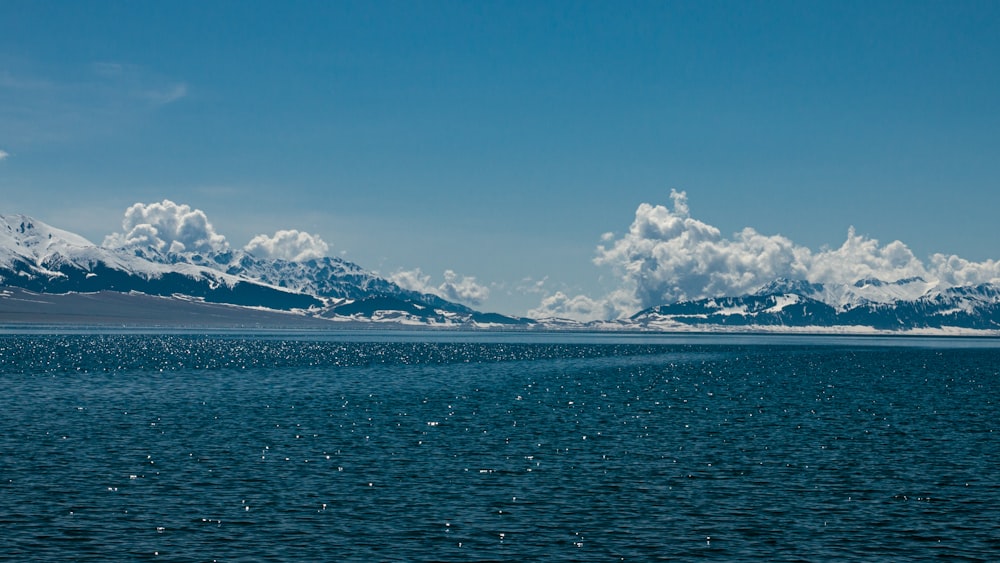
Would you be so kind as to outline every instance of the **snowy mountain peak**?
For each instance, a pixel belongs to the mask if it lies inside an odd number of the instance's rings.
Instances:
[[[828,284],[782,278],[777,279],[765,285],[752,294],[758,296],[793,294],[819,301],[840,311],[867,304],[888,304],[900,301],[912,301],[928,295],[938,287],[936,282],[929,282],[920,277],[909,277],[890,282],[874,278],[863,278],[847,284]]]
[[[228,249],[218,253],[184,252],[169,252],[163,253],[152,247],[131,247],[130,251],[151,261],[169,265],[186,264],[223,272],[229,275],[242,277],[295,292],[324,297],[346,299],[361,299],[373,294],[397,296],[410,293],[393,283],[372,273],[353,263],[337,258],[327,257],[296,261],[274,258],[261,258],[243,250]]]
[[[40,293],[88,293],[100,291],[134,292],[168,296],[180,294],[210,301],[276,308],[307,308],[322,303],[314,297],[296,294],[214,269],[185,264],[167,265],[136,254],[95,245],[83,237],[51,226],[24,215],[0,215],[0,285],[16,287]]]
[[[916,283],[926,283],[922,277],[918,276],[903,278],[893,282],[889,282],[874,278],[863,278],[856,281],[853,285],[858,288],[875,287],[900,286],[904,286]]]
[[[96,246],[84,237],[51,226],[25,215],[15,214],[13,215],[0,215],[0,249],[8,249],[19,255],[36,257],[64,247],[91,247]]]
[[[792,294],[809,297],[822,293],[824,289],[823,284],[809,282],[805,280],[793,280],[785,278],[779,278],[770,282],[753,293],[756,295]]]

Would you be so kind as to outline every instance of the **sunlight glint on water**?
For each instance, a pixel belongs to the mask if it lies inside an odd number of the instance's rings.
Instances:
[[[65,335],[0,337],[0,372],[6,392],[0,400],[0,519],[5,555],[14,558],[125,560],[157,556],[181,560],[289,558],[366,560],[581,559],[847,560],[941,558],[991,559],[1000,549],[995,523],[1000,521],[1000,447],[997,434],[1000,352],[996,347],[867,346],[853,342],[733,345],[725,336],[694,343],[500,342],[342,341],[306,338]]]

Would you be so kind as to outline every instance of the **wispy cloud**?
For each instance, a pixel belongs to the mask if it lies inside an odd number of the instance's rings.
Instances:
[[[188,93],[188,87],[186,83],[175,83],[164,87],[160,89],[153,89],[145,90],[142,94],[145,98],[155,105],[166,105],[186,97]]]
[[[595,264],[610,268],[618,281],[618,288],[600,299],[581,295],[571,297],[560,292],[546,296],[532,315],[588,319],[628,315],[644,308],[677,301],[749,293],[780,277],[829,284],[849,284],[868,277],[890,282],[917,276],[944,287],[1000,281],[1000,261],[973,262],[954,255],[934,254],[925,262],[916,257],[904,243],[897,240],[884,245],[849,228],[845,242],[839,248],[814,251],[780,235],[763,235],[749,226],[727,238],[717,228],[691,216],[685,192],[671,191],[672,207],[644,203],[639,205],[628,231],[621,235],[606,233],[594,259]]]
[[[190,88],[186,82],[164,76],[150,69],[136,65],[110,62],[101,62],[79,67],[42,69],[28,64],[7,64],[8,68],[0,72],[0,119],[4,122],[6,134],[27,142],[63,141],[75,138],[84,138],[112,130],[132,120],[189,96]]]
[[[91,87],[102,90],[109,96],[128,99],[141,103],[145,102],[155,107],[165,105],[186,97],[188,93],[188,86],[185,82],[169,79],[138,65],[113,62],[99,62],[91,65],[93,78],[87,81]]]
[[[16,74],[8,70],[4,70],[0,72],[0,90],[5,90],[38,91],[52,88],[56,85],[50,81]]]
[[[475,277],[460,275],[449,269],[443,273],[444,281],[436,286],[431,280],[431,276],[423,273],[420,268],[410,270],[399,270],[389,275],[388,279],[409,290],[433,294],[449,300],[475,306],[482,304],[490,295],[489,287],[479,284]]]
[[[0,161],[7,159],[10,155],[9,153],[3,150],[0,150]]]

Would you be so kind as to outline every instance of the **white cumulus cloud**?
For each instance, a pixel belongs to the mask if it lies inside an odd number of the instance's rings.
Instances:
[[[872,278],[890,282],[912,277],[934,277],[905,244],[897,240],[880,247],[877,240],[857,235],[853,227],[848,230],[847,238],[841,247],[812,254],[806,254],[808,271],[803,278],[813,282],[848,284],[861,279]]]
[[[781,235],[765,236],[748,227],[728,239],[715,227],[691,217],[684,192],[672,191],[673,209],[646,203],[639,205],[629,231],[617,239],[612,235],[605,235],[605,244],[598,247],[594,263],[610,267],[620,279],[621,287],[608,297],[620,313],[638,310],[656,304],[712,296],[746,293],[780,276],[800,278],[806,274],[809,251]]]
[[[528,316],[532,318],[547,318],[552,317],[570,319],[581,321],[602,320],[616,316],[616,312],[609,299],[594,299],[584,295],[569,296],[558,290],[557,292],[542,299],[539,307],[528,311]]]
[[[3,150],[0,150],[0,161],[7,159],[10,155],[9,153]]]
[[[150,247],[162,252],[201,252],[208,253],[226,251],[229,246],[224,236],[216,232],[203,211],[165,199],[161,202],[148,204],[136,203],[126,210],[122,223],[122,232],[109,235],[104,240],[104,246],[117,248]]]
[[[254,237],[243,249],[249,253],[261,258],[278,259],[296,262],[301,262],[326,256],[330,247],[317,235],[292,229],[293,230],[279,230],[272,236],[261,234]]]
[[[541,316],[562,316],[581,320],[629,315],[647,307],[678,301],[749,293],[780,277],[826,284],[850,284],[866,277],[889,282],[916,276],[941,287],[1000,282],[1000,261],[972,262],[953,255],[934,254],[926,264],[899,240],[883,245],[875,239],[859,235],[850,227],[845,242],[838,248],[813,251],[780,235],[764,235],[749,227],[726,237],[715,227],[692,217],[685,192],[671,191],[672,207],[643,203],[639,205],[628,231],[621,235],[605,233],[593,263],[611,269],[618,281],[618,288],[598,299],[582,295],[570,297],[560,292],[547,296],[531,314]]]
[[[460,275],[449,269],[443,273],[444,281],[436,286],[431,280],[431,276],[418,269],[410,270],[398,270],[388,276],[389,280],[406,289],[436,295],[445,299],[474,306],[480,305],[489,297],[490,291],[489,287],[479,284],[475,277]]]
[[[412,270],[398,270],[387,276],[388,279],[405,289],[426,293],[436,293],[436,289],[431,282],[431,276],[423,273],[418,267]]]
[[[1000,283],[1000,261],[994,260],[988,260],[981,262],[973,262],[955,255],[946,255],[938,253],[931,256],[930,262],[932,274],[943,284],[949,286],[959,286],[976,285],[989,282]]]
[[[480,304],[488,298],[490,293],[489,288],[476,282],[476,278],[471,276],[460,276],[451,270],[445,270],[444,275],[445,281],[437,287],[443,297],[450,300],[476,305]]]

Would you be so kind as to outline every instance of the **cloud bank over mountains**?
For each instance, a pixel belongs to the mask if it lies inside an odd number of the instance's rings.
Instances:
[[[157,203],[137,203],[129,207],[125,212],[122,224],[122,231],[106,236],[102,245],[113,248],[133,248],[142,249],[150,247],[162,253],[196,252],[209,254],[225,252],[231,248],[224,235],[217,232],[203,211],[165,199]],[[330,246],[317,235],[292,229],[278,231],[272,235],[258,234],[242,249],[253,255],[268,259],[279,259],[296,262],[326,257]]]
[[[217,232],[203,211],[166,199],[155,203],[137,203],[126,209],[122,223],[122,231],[106,236],[103,243],[105,247],[143,250],[151,247],[161,253],[174,253],[191,252],[209,254],[227,252],[231,247],[225,236]],[[279,230],[272,235],[258,233],[243,247],[244,251],[259,258],[303,262],[328,256],[330,247],[320,236],[295,229]],[[400,270],[386,277],[406,289],[433,294],[448,300],[475,306],[480,305],[489,298],[490,288],[478,283],[475,277],[460,275],[450,269],[443,272],[444,281],[439,284],[432,283],[430,275],[425,274],[419,269]]]
[[[763,235],[749,226],[727,238],[717,228],[692,217],[685,192],[671,191],[672,208],[644,203],[639,205],[628,231],[620,236],[607,232],[596,250],[595,264],[611,269],[619,286],[601,299],[581,295],[571,297],[559,292],[547,297],[528,315],[537,317],[558,316],[586,320],[624,316],[652,306],[679,301],[750,293],[779,277],[826,284],[850,284],[862,279],[873,278],[888,282],[917,276],[943,287],[1000,281],[1000,261],[972,262],[954,255],[933,254],[925,264],[905,244],[897,240],[885,245],[849,229],[845,242],[838,248],[813,251],[781,235]]]
[[[412,270],[398,270],[386,277],[391,281],[406,289],[436,295],[445,299],[475,306],[480,305],[489,298],[490,292],[489,287],[477,283],[476,278],[471,276],[460,276],[452,270],[445,270],[443,275],[444,281],[438,286],[431,282],[431,276],[417,268]]]
[[[254,237],[243,249],[249,253],[260,258],[279,259],[295,262],[302,262],[327,256],[330,247],[317,235],[292,229],[293,230],[279,230],[272,236],[261,234]]]
[[[193,252],[214,253],[228,251],[229,245],[224,236],[217,233],[204,212],[184,204],[178,204],[166,199],[161,202],[148,204],[137,203],[126,209],[122,224],[122,232],[109,235],[104,240],[104,246],[116,248],[140,248],[151,247],[162,253],[171,252]]]
[[[852,284],[864,278],[890,282],[917,277],[940,289],[1000,281],[1000,260],[974,262],[955,255],[935,254],[922,261],[902,242],[897,240],[884,245],[849,228],[845,242],[837,248],[814,251],[780,235],[764,235],[749,226],[727,237],[717,228],[691,216],[685,191],[671,191],[671,207],[642,203],[636,210],[634,220],[624,234],[605,233],[592,262],[613,273],[613,289],[601,297],[559,291],[547,295],[527,315],[535,318],[560,317],[582,320],[609,319],[630,315],[647,308],[679,301],[749,294],[780,278],[832,285]],[[209,254],[230,251],[230,243],[216,231],[203,211],[165,199],[156,203],[136,203],[125,211],[121,231],[105,237],[104,246],[116,248],[153,248],[162,253],[196,252]],[[397,270],[385,278],[406,289],[432,294],[456,302],[478,307],[490,298],[490,286],[478,282],[476,278],[446,270],[439,284],[419,269]],[[331,247],[317,235],[291,229],[254,236],[242,250],[261,258],[299,262],[326,257]],[[543,281],[522,292],[542,293]]]

